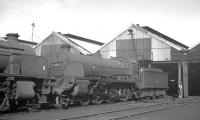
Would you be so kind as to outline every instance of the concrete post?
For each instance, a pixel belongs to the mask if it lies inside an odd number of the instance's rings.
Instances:
[[[183,93],[184,97],[186,97],[188,96],[188,63],[185,61],[182,62],[183,70],[183,91],[184,95]]]
[[[180,90],[179,84],[181,83],[182,85],[182,66],[181,62],[178,62],[178,96],[181,96],[179,95],[180,93],[179,89]],[[183,86],[182,89],[183,90]],[[181,92],[183,93],[183,91]]]

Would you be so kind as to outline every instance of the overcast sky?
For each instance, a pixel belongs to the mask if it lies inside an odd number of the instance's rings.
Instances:
[[[52,31],[64,33],[69,33],[92,39],[106,43],[112,39],[121,32],[123,31],[132,24],[139,24],[142,26],[148,26],[190,47],[195,45],[200,42],[199,34],[200,24],[200,0],[0,0],[0,36],[4,37],[6,33],[10,33],[12,32],[20,34],[20,39],[29,40],[31,41],[31,33],[32,27],[31,25],[34,21],[35,25],[34,34],[34,41],[39,42],[49,35]]]

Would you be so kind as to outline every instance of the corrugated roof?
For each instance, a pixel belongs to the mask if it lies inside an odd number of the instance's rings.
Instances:
[[[85,42],[86,42],[98,45],[102,46],[104,43],[97,41],[86,38],[85,38],[71,34],[62,34],[65,35],[67,37],[71,38]]]
[[[84,53],[84,54],[91,54],[92,53],[69,38],[70,38],[65,35],[65,34],[62,34],[62,33],[58,32],[59,35],[63,36],[64,38],[66,38],[68,41],[70,41],[71,43],[74,44],[75,46],[78,46],[76,48],[79,48],[79,50],[81,50],[82,53]],[[83,52],[83,51],[86,51],[86,52]],[[81,49],[83,49],[81,50]],[[82,50],[84,50],[82,51]]]
[[[81,50],[81,49],[85,51],[87,51],[87,53],[84,52],[84,54],[90,54],[94,52],[100,48],[104,43],[93,40],[86,38],[78,36],[71,34],[63,34],[59,32],[56,34],[58,34],[64,37],[65,38],[66,38],[72,43],[80,48],[79,50]]]
[[[153,29],[147,26],[143,26],[142,28],[152,33],[157,35],[157,36],[161,37],[170,42],[180,46],[186,49],[190,48],[189,47],[171,38]]]

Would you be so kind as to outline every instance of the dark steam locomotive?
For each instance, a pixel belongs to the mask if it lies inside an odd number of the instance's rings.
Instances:
[[[70,53],[70,45],[47,45],[42,47],[45,52],[42,52],[42,56],[46,57],[51,64],[50,72],[56,80],[53,91],[57,93],[56,102],[57,107],[63,107],[67,106],[71,103],[78,103],[84,105],[91,103],[96,104],[100,104],[104,102],[125,101],[133,99],[137,100],[148,97],[152,99],[156,97],[160,97],[165,95],[168,87],[168,74],[161,71],[157,69],[139,68],[137,63],[128,59],[124,58],[118,58],[104,59],[99,56],[95,55],[79,55]]]
[[[0,41],[0,112],[9,109],[15,109],[20,106],[26,106],[29,108],[38,108],[42,105],[47,104],[55,104],[59,108],[67,107],[70,104],[77,104],[86,105],[90,103],[97,104],[104,102],[125,101],[134,99],[137,100],[148,97],[152,99],[156,97],[160,97],[165,95],[168,88],[168,75],[160,70],[156,69],[140,68],[137,63],[125,58],[118,58],[104,59],[96,55],[78,55],[69,52],[71,46],[67,45],[48,45],[44,46],[44,50],[42,52],[42,56],[36,56],[34,50],[30,47],[17,43],[16,40],[19,34],[7,34],[7,41]]]
[[[6,36],[7,41],[0,41],[0,111],[9,110],[7,109],[14,110],[19,106],[23,106],[25,105],[31,108],[36,108],[38,104],[38,103],[42,103],[47,101],[46,99],[50,92],[50,87],[54,80],[49,77],[49,66],[47,61],[46,58],[40,56],[36,56],[34,49],[32,47],[18,43],[18,39],[19,35],[14,33],[11,33]]]

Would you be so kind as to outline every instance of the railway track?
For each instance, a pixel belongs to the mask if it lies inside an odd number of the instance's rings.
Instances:
[[[55,111],[59,110],[57,109],[53,106],[51,106],[43,109],[28,111],[27,108],[22,108],[18,110],[14,111],[7,111],[0,113],[0,117],[2,115],[12,115],[23,114],[27,114],[31,112],[46,112],[51,111]],[[133,101],[121,102],[108,103],[97,105],[91,105],[85,106],[84,105],[85,109],[87,109],[87,107],[94,106],[102,106],[113,105],[117,105],[122,106],[120,105],[125,105],[133,103],[141,103],[145,102],[145,103],[149,102],[148,103],[152,102],[156,103],[154,102],[159,102],[155,100],[151,100],[149,101],[141,101],[137,102]],[[77,105],[73,106],[70,106],[68,109],[73,110],[74,109],[78,109],[84,106]],[[63,110],[67,110],[67,109],[63,109]]]
[[[155,104],[148,105],[137,107],[129,107],[127,108],[114,110],[102,112],[90,114],[82,115],[78,115],[70,117],[55,119],[58,120],[79,120],[98,119],[113,120],[122,119],[135,116],[144,114],[152,112],[155,112],[161,110],[169,109],[174,107],[178,107],[192,103],[199,102],[200,102],[200,99],[188,99],[183,101],[179,101],[161,102],[155,102]]]
[[[134,102],[133,101],[127,102],[122,102],[110,104],[94,105],[93,105],[86,107],[79,106],[75,107],[71,107],[68,109],[63,110],[53,109],[42,110],[35,112],[22,112],[16,113],[0,114],[0,118],[7,120],[7,119],[14,120],[41,120],[45,119],[52,120],[77,120],[82,119],[80,120],[97,119],[101,120],[103,119],[107,120],[111,120],[127,118],[134,116],[141,115],[143,114],[152,112],[171,108],[180,106],[194,102],[196,102],[200,101],[200,100],[199,96],[195,98],[187,98],[180,100],[181,99],[176,99],[176,101],[172,101],[171,99],[157,99],[152,101]]]

